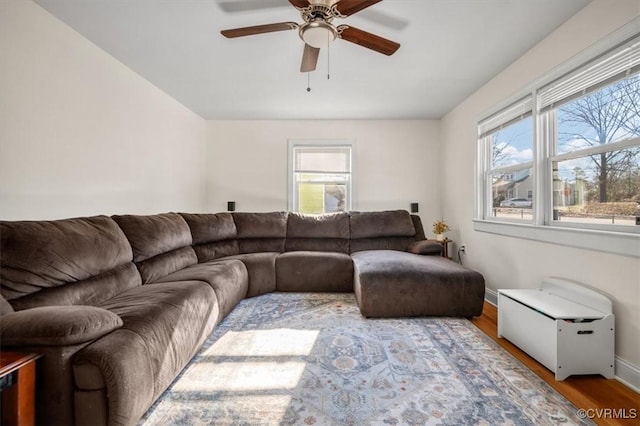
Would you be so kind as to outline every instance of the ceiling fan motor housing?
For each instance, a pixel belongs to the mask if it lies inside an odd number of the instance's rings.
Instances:
[[[304,42],[309,45],[316,48],[322,48],[326,47],[338,37],[338,31],[334,26],[322,19],[316,19],[309,22],[306,22],[299,27],[299,35]]]

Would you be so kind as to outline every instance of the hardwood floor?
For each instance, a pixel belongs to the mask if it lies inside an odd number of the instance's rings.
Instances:
[[[497,337],[497,307],[485,302],[482,316],[471,319],[474,324],[544,380],[577,407],[586,410],[592,420],[599,425],[640,425],[640,395],[631,389],[614,379],[609,380],[599,375],[571,376],[563,381],[556,381],[552,372],[505,339]]]

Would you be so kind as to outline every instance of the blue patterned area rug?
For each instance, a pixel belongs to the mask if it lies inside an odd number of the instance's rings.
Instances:
[[[365,319],[360,314],[353,294],[307,294],[273,293],[242,301],[216,329],[190,364],[140,421],[142,425],[429,425],[505,424],[516,425],[587,424],[576,415],[576,408],[466,319],[446,318]]]

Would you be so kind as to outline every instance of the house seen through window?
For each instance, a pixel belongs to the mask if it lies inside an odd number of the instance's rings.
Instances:
[[[480,124],[481,139],[486,148],[486,160],[485,183],[488,191],[487,196],[486,217],[522,221],[532,221],[533,193],[532,160],[533,156],[533,132],[532,97],[528,96],[490,119]]]

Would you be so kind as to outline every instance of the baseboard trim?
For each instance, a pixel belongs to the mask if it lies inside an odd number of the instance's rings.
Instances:
[[[640,394],[640,367],[637,366],[615,355],[615,379],[636,392]],[[485,291],[485,301],[490,304],[497,307],[498,295],[497,291],[487,288]]]
[[[622,383],[636,392],[640,394],[640,368],[632,364],[627,361],[616,356],[615,359],[615,378]]]
[[[485,291],[485,300],[492,305],[497,307],[498,294],[497,291],[490,289],[486,288]]]

